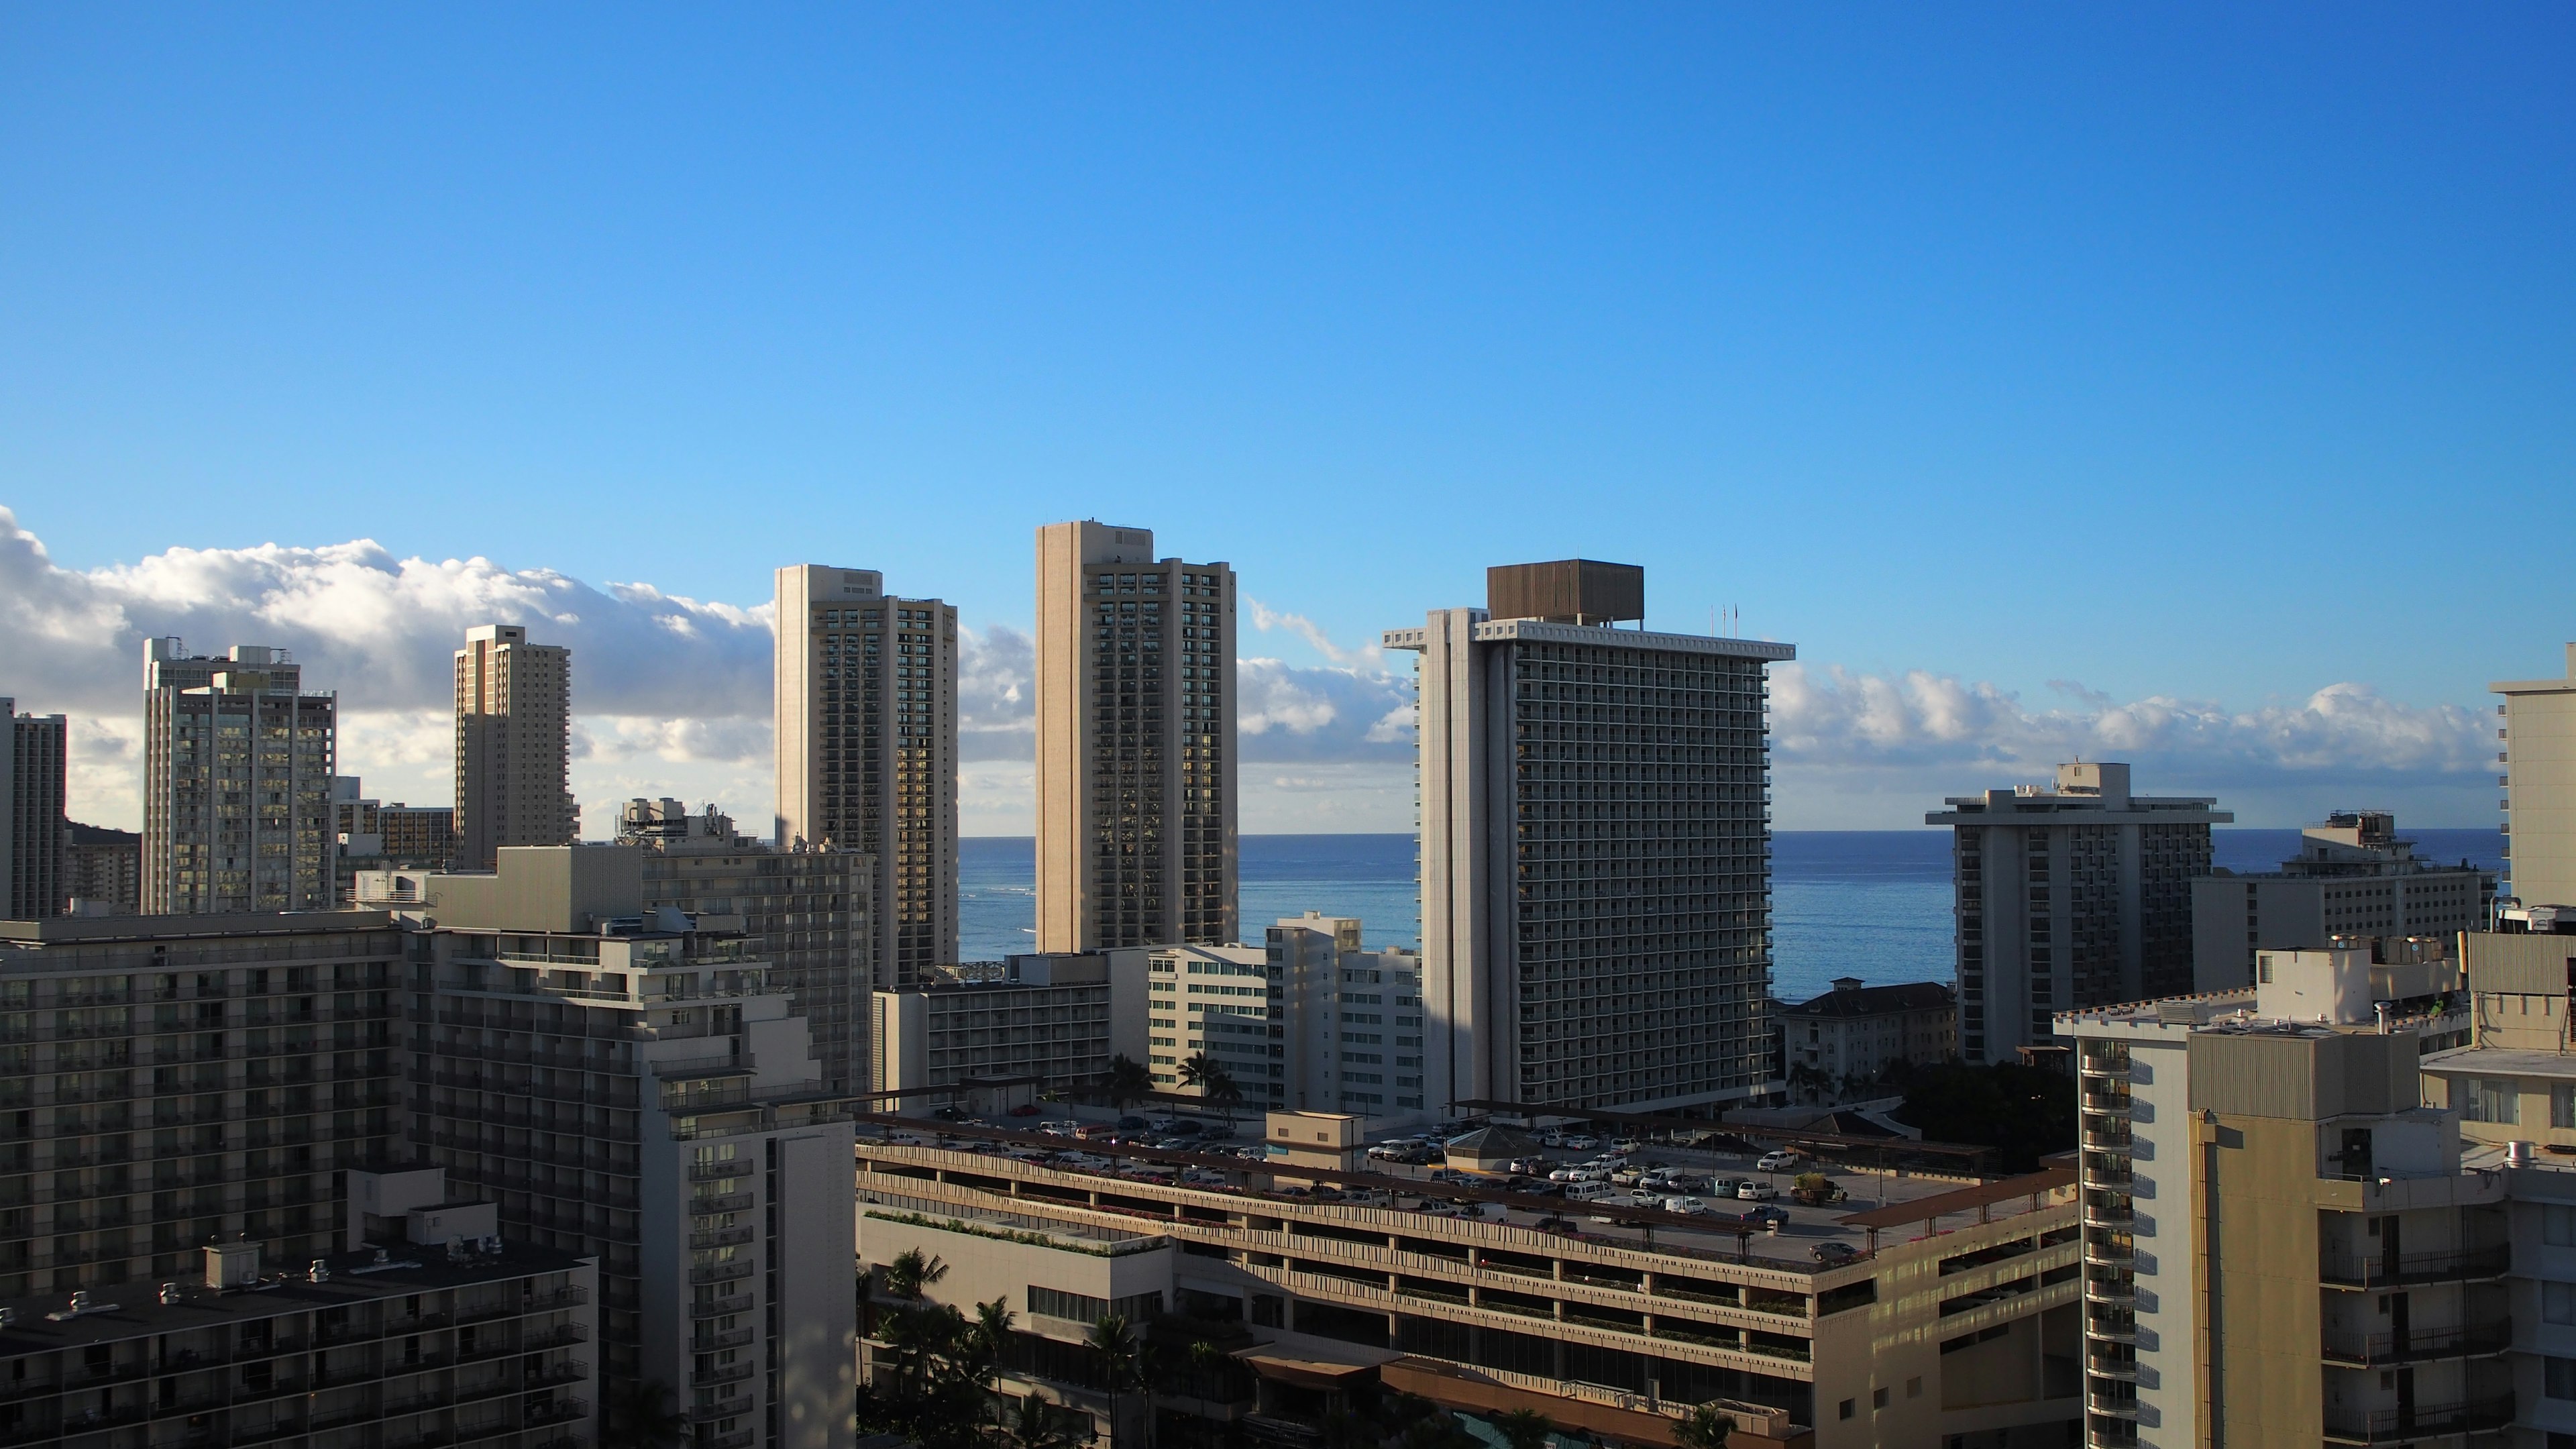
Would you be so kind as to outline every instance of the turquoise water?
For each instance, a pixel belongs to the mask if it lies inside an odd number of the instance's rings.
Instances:
[[[1840,975],[1877,983],[1950,979],[1952,971],[1949,833],[1943,830],[1880,832],[1780,832],[1775,835],[1773,867],[1775,995],[1793,1002],[1821,993]],[[1252,835],[1241,838],[1241,915],[1247,930],[1308,910],[1359,918],[1370,947],[1411,946],[1419,942],[1415,842],[1410,835]],[[1032,840],[986,837],[961,840],[961,958],[980,961],[1031,948],[1034,914]],[[2228,829],[2215,832],[2215,863],[2237,871],[2271,870],[2297,847],[2295,830]],[[2423,858],[2498,866],[2500,837],[2494,830],[2409,830]]]

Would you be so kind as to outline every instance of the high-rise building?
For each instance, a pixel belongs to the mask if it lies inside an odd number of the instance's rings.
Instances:
[[[209,1241],[256,1243],[269,1262],[299,1265],[341,1250],[339,1174],[399,1159],[393,1034],[403,941],[382,912],[254,913],[68,918],[0,924],[0,1212],[0,1299],[83,1288],[149,1296],[151,1283],[183,1275]]]
[[[570,665],[567,647],[529,644],[524,626],[486,625],[469,628],[466,647],[455,653],[454,727],[455,861],[460,869],[491,869],[498,848],[565,844],[577,839],[577,807],[568,785],[570,729]]]
[[[1043,951],[1082,951],[1108,947],[1231,943],[1238,935],[1235,576],[1229,565],[1154,558],[1152,532],[1085,521],[1044,525],[1037,535],[1037,943]]]
[[[65,795],[68,729],[66,716],[16,715],[12,699],[0,696],[0,721],[9,724],[11,749],[5,772],[0,772],[0,916],[10,919],[33,919],[60,914],[67,898]]]
[[[878,571],[793,564],[777,570],[774,698],[777,806],[773,838],[780,846],[827,845],[869,857],[873,871],[870,973],[876,989],[909,990],[956,961],[958,948],[957,733],[958,630],[956,609],[940,601],[887,597]]]
[[[1271,1006],[1287,1067],[1282,1104],[1288,1108],[1380,1118],[1418,1117],[1426,1113],[1421,959],[1409,950],[1365,948],[1359,919],[1309,913],[1280,919],[1265,931],[1265,959],[1286,995]],[[1223,1002],[1208,1007],[1209,1017],[1188,1024],[1195,1033],[1204,1023],[1211,1049],[1225,1051]]]
[[[2058,1012],[2191,992],[2193,977],[2192,880],[2211,873],[2212,825],[2233,820],[2209,798],[2133,796],[2126,763],[2075,763],[2058,766],[2055,789],[2027,785],[1948,799],[1948,810],[1927,812],[1926,823],[1953,827],[1957,969],[1961,1058],[1971,1063],[2011,1062],[2022,1046],[2052,1046],[2052,1018]]]
[[[731,818],[710,809],[692,815],[679,800],[630,800],[624,808],[618,839],[642,849],[646,908],[672,907],[702,921],[739,916],[742,930],[758,940],[772,965],[768,982],[784,991],[807,1027],[827,1091],[852,1094],[867,1090],[873,862],[863,854],[822,845],[782,848],[735,832]]]
[[[645,906],[643,850],[606,844],[501,850],[494,874],[372,873],[360,877],[361,900],[397,906],[410,928],[410,1145],[461,1191],[496,1203],[501,1236],[599,1260],[599,1360],[604,1396],[614,1403],[641,1383],[670,1385],[699,1442],[743,1449],[846,1449],[852,1439],[855,1287],[848,1265],[853,1206],[848,1099],[827,1089],[807,1030],[739,916]]]
[[[1765,1090],[1770,949],[1766,665],[1795,657],[1790,644],[1614,627],[1644,617],[1641,568],[1572,560],[1489,570],[1489,609],[1435,610],[1424,627],[1387,632],[1385,647],[1417,652],[1426,1102],[1437,1113],[1471,1099],[1572,1106],[1666,1106],[1733,1101]]]
[[[2344,811],[2304,830],[2298,854],[2275,872],[2237,874],[2220,870],[2191,880],[2194,991],[2229,990],[2253,985],[2256,959],[2261,951],[2328,947],[2339,937],[2446,937],[2486,928],[2494,896],[2495,875],[2465,862],[2453,867],[2416,858],[2412,842],[2397,838],[2393,815],[2379,811]]]
[[[336,763],[336,695],[302,690],[300,669],[282,649],[237,645],[221,657],[188,656],[177,638],[156,638],[145,641],[146,766],[141,908],[150,914],[328,909],[334,903],[330,787]]]
[[[2424,1104],[2422,1068],[2469,1054],[2424,1055],[2428,1035],[2449,1039],[2469,1014],[2453,1008],[2459,970],[2447,959],[2381,965],[2358,949],[2265,953],[2253,989],[2061,1013],[2054,1034],[2073,1043],[2080,1109],[2086,1443],[2096,1449],[2178,1449],[2235,1444],[2502,1443],[2479,1436],[2516,1421],[2509,1346],[2550,1341],[2540,1291],[2525,1297],[2505,1282],[2511,1264],[2539,1262],[2537,1225],[2516,1228],[2501,1151],[2464,1152],[2456,1114]],[[2543,1403],[2515,1444],[2540,1445],[2550,1409]],[[2549,991],[2565,1001],[2565,975],[2554,970]]]
[[[66,821],[66,893],[85,913],[100,915],[129,915],[139,913],[142,837],[139,833]]]
[[[407,869],[448,869],[455,856],[454,813],[452,807],[411,807],[401,801],[385,802],[364,796],[361,777],[340,775],[333,780],[332,808],[335,849],[336,899],[345,904],[353,899],[355,873],[364,870]]]
[[[2502,719],[2499,785],[2509,792],[2504,800],[2508,893],[2517,908],[2576,907],[2576,643],[2567,644],[2567,678],[2491,683],[2491,689],[2505,698],[2497,708]]]

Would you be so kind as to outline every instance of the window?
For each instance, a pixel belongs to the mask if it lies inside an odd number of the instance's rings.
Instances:
[[[1856,1399],[1847,1398],[1839,1401],[1838,1412],[1838,1418],[1842,1420],[1850,1420],[1855,1416],[1856,1408]],[[2564,1361],[2558,1360],[2551,1360],[2553,1367],[2558,1363]]]
[[[2576,1128],[2576,1083],[2553,1083],[2551,1087],[2550,1127],[2555,1128]]]
[[[1872,1400],[1874,1409],[1884,1409],[1890,1401],[1890,1391],[1884,1387],[1880,1387],[1873,1390]]]
[[[2548,1204],[2543,1206],[2543,1243],[2552,1246],[2576,1246],[2576,1205],[2564,1204]]]
[[[2545,1282],[2541,1284],[2544,1320],[2552,1324],[2576,1325],[2576,1283]]]
[[[2552,1399],[2565,1400],[2576,1400],[2576,1359],[2551,1356],[2544,1359],[2544,1396]]]
[[[2519,1100],[2518,1085],[2513,1079],[2493,1078],[2460,1078],[2459,1104],[2466,1120],[2502,1124],[2519,1124]]]

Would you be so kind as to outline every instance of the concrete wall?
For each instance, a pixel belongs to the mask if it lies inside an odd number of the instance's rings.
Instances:
[[[587,845],[502,848],[495,874],[432,874],[423,878],[424,905],[440,927],[467,931],[580,933],[592,930],[594,919],[637,916],[644,909],[643,853],[633,846]]]

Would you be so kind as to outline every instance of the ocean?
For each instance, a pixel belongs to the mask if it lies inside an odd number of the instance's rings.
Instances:
[[[1795,1002],[1824,992],[1835,977],[1855,976],[1873,984],[1952,977],[1949,832],[1927,829],[1878,832],[1776,832],[1773,857],[1774,993]],[[1415,946],[1420,938],[1415,843],[1410,835],[1248,835],[1241,838],[1241,908],[1247,930],[1309,910],[1360,918],[1369,947]],[[961,958],[986,961],[1033,948],[1034,846],[1029,838],[977,837],[960,841]],[[2215,863],[2235,871],[2271,870],[2296,848],[2297,830],[2221,829],[2215,833]],[[2498,831],[2407,830],[2421,857],[2500,868]]]

